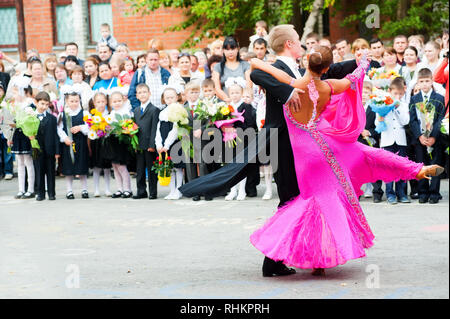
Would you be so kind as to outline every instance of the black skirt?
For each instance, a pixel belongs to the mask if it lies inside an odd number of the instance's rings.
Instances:
[[[125,142],[121,142],[118,137],[112,135],[108,138],[106,140],[104,144],[104,159],[108,160],[113,164],[123,165],[127,165],[129,163],[131,156],[129,149],[129,145]]]
[[[31,143],[29,138],[25,136],[20,128],[17,128],[14,133],[13,136],[13,140],[12,138],[13,144],[11,150],[12,153],[17,154],[31,154],[32,150]]]
[[[73,152],[74,160],[72,160],[71,149],[73,150],[73,146],[68,146],[62,142],[61,144],[62,172],[62,174],[66,176],[81,175],[88,175],[89,169],[89,153],[87,143],[87,137],[83,133],[79,132],[79,133],[73,135],[73,140],[75,144],[75,151]]]
[[[111,161],[105,158],[105,145],[107,142],[107,138],[100,138],[102,139],[90,140],[88,142],[90,146],[90,163],[89,167],[92,168],[96,167],[99,168],[104,169],[108,169],[112,167],[111,162]]]

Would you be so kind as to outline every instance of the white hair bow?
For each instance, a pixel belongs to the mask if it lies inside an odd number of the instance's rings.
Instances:
[[[237,85],[243,87],[241,88],[245,88],[247,84],[245,79],[241,77],[229,77],[225,83],[225,87],[228,88],[232,86],[233,85]]]

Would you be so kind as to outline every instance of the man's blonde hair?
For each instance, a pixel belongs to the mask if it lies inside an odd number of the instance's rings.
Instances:
[[[269,35],[269,45],[276,54],[280,53],[284,51],[284,46],[286,41],[291,40],[293,40],[293,35],[295,31],[295,29],[293,25],[278,25],[272,29]]]

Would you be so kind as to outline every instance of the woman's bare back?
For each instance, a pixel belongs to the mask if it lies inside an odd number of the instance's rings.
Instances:
[[[296,121],[303,124],[307,124],[311,118],[313,112],[314,104],[310,97],[308,86],[309,82],[305,79],[301,79],[295,82],[295,87],[306,92],[300,95],[301,107],[299,112],[292,112],[292,115]],[[318,118],[322,112],[323,112],[331,97],[331,89],[329,85],[325,81],[315,80],[315,85],[318,92],[319,96],[317,103],[316,118]]]

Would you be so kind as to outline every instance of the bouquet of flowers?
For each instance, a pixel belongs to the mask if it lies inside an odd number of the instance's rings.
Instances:
[[[172,122],[177,128],[178,137],[181,141],[182,149],[186,156],[193,157],[193,150],[192,143],[189,138],[188,138],[192,129],[189,125],[189,120],[188,113],[184,106],[178,103],[175,103],[168,105],[168,121]]]
[[[245,121],[242,115],[244,112],[240,113],[234,110],[234,108],[230,105],[228,105],[224,102],[219,102],[214,100],[212,101],[201,101],[196,108],[195,111],[198,120],[208,119],[212,123],[218,128],[222,128],[224,133],[223,137],[223,141],[227,143],[230,147],[236,145],[237,134],[233,128],[233,124],[237,121]]]
[[[370,96],[369,105],[373,111],[379,115],[379,116],[384,117],[393,110],[399,105],[399,101],[393,99],[390,94],[382,90],[376,89],[372,95]],[[386,131],[387,127],[384,121],[377,123],[375,130],[379,133]]]
[[[135,152],[140,151],[138,139],[137,134],[139,130],[138,126],[130,116],[126,115],[122,115],[116,114],[115,120],[109,117],[104,121],[110,121],[111,130],[110,134],[113,134],[118,137],[119,141],[124,142],[130,145],[131,149]]]
[[[109,117],[110,122],[109,122],[104,118],[102,113],[95,109],[92,109],[91,112],[84,112],[84,116],[83,118],[84,122],[88,125],[89,129],[88,138],[91,140],[95,140],[103,137],[108,136],[112,129],[110,124],[112,122]]]
[[[40,150],[40,146],[38,142],[35,138],[37,134],[40,125],[40,121],[37,117],[37,113],[29,106],[16,112],[16,127],[21,129],[24,135],[30,139],[32,148],[32,152],[33,158],[36,158]]]
[[[166,152],[166,156],[163,158],[162,154],[160,153],[156,160],[153,164],[152,169],[157,174],[159,182],[161,186],[166,186],[170,185],[171,178],[171,174],[174,166],[174,164],[171,159]]]
[[[441,126],[441,133],[447,136],[447,140],[448,140],[449,130],[449,113],[447,113],[447,114],[442,121]],[[444,151],[448,154],[449,154],[449,147],[446,147],[448,148]]]
[[[388,72],[383,72],[380,70],[376,68],[372,68],[368,73],[368,75],[370,79],[374,86],[380,89],[387,91],[392,80],[395,78],[400,76],[397,72],[393,70]]]
[[[428,102],[426,104],[423,100],[422,102],[416,103],[416,108],[419,112],[418,114],[421,127],[423,134],[426,138],[429,138],[433,129],[433,123],[436,111],[434,105]],[[431,158],[432,156],[433,147],[427,146],[427,151]]]

